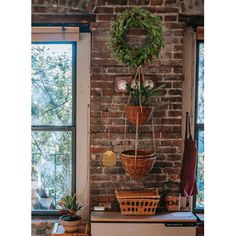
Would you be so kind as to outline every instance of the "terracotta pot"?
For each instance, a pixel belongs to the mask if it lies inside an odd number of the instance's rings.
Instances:
[[[181,194],[177,193],[175,194],[168,194],[165,199],[166,203],[166,207],[167,211],[180,211],[180,206]]]
[[[147,152],[142,150],[138,150],[137,157],[135,161],[135,150],[129,150],[121,153],[121,159],[122,165],[125,170],[127,174],[135,178],[140,178],[144,176],[151,171],[155,163],[156,158],[156,154],[152,152]]]
[[[143,107],[137,106],[125,106],[125,112],[127,116],[127,118],[132,124],[136,124],[137,122],[137,113],[138,115],[138,124],[141,125],[147,122],[148,122],[152,115],[154,109],[153,107],[149,107],[141,106]]]
[[[82,220],[80,219],[73,221],[66,221],[62,219],[62,215],[59,219],[60,219],[60,224],[62,225],[66,232],[75,232],[79,230],[80,226]]]

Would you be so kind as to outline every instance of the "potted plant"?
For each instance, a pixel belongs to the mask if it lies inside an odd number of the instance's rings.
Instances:
[[[123,64],[130,67],[135,67],[136,73],[132,82],[127,84],[127,90],[130,96],[127,105],[125,105],[125,111],[127,119],[132,123],[136,125],[136,137],[135,150],[128,150],[121,153],[121,159],[123,167],[129,175],[136,178],[140,178],[149,172],[153,166],[156,158],[155,135],[153,122],[152,121],[153,137],[153,143],[154,151],[150,153],[145,150],[138,150],[138,127],[148,121],[151,116],[152,118],[153,109],[152,107],[148,107],[149,99],[154,96],[159,96],[164,85],[154,88],[147,84],[144,78],[143,66],[148,62],[152,61],[154,57],[158,58],[162,47],[164,47],[164,42],[163,29],[160,17],[147,10],[140,8],[132,8],[134,9],[123,11],[112,24],[110,30],[110,35],[108,43],[113,57],[118,61]],[[130,43],[128,39],[129,30],[132,29],[139,29],[143,30],[145,38],[144,43],[137,47]],[[124,144],[127,130],[127,124],[125,121]]]
[[[64,228],[66,232],[74,232],[78,230],[79,230],[80,225],[81,221],[81,216],[77,215],[76,213],[82,209],[85,205],[80,204],[82,203],[77,202],[76,195],[77,194],[71,195],[69,194],[61,198],[61,200],[59,203],[59,204],[61,207],[60,211],[62,214],[63,215],[59,218],[60,220],[60,222]]]
[[[155,88],[151,86],[147,83],[143,82],[132,81],[134,82],[127,83],[126,86],[127,90],[129,93],[131,100],[131,104],[133,105],[127,105],[125,106],[125,110],[127,117],[127,118],[131,123],[135,124],[138,122],[139,125],[141,125],[148,121],[152,115],[153,109],[154,108],[149,106],[149,101],[151,97],[155,96],[159,96],[161,95],[161,91],[165,86],[165,84],[162,84]]]
[[[160,90],[164,87],[162,85],[155,89],[145,85],[144,76],[142,66],[146,63],[150,61],[155,57],[159,57],[161,48],[164,47],[164,41],[162,25],[160,17],[142,8],[135,7],[133,9],[122,12],[111,25],[110,32],[110,36],[108,44],[114,58],[127,66],[134,66],[136,69],[136,74],[134,80],[134,86],[128,83],[127,88],[132,98],[133,98],[134,106],[126,106],[125,111],[130,122],[134,124],[138,123],[140,125],[148,121],[152,114],[153,108],[146,107],[147,104],[150,97],[159,95]],[[146,32],[146,39],[144,44],[137,48],[129,44],[127,37],[127,31],[132,28],[144,29]]]

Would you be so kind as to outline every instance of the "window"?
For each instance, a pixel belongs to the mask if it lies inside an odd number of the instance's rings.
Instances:
[[[89,90],[90,78],[89,72],[90,66],[90,33],[80,33],[78,27],[33,27],[32,32],[32,44],[31,48],[32,62],[32,96],[31,100],[32,134],[32,170],[31,174],[32,198],[32,215],[51,215],[56,214],[56,210],[60,199],[63,195],[70,193],[77,193],[84,192],[79,196],[84,203],[88,203],[87,179],[83,176],[87,176],[88,156],[88,148],[89,113],[88,109],[90,101],[90,88]]]
[[[73,192],[72,164],[75,158],[75,125],[75,88],[75,45],[72,43],[52,42],[32,43],[32,103],[31,107],[32,121],[32,192],[33,202],[32,204],[33,210],[55,210],[61,197],[69,193]]]
[[[195,208],[198,209],[203,209],[204,207],[204,42],[202,41],[198,41],[197,44],[197,66],[196,87],[196,98],[195,102],[196,106],[195,111],[195,140],[197,140],[198,154],[197,175],[197,182],[199,194],[196,197]]]

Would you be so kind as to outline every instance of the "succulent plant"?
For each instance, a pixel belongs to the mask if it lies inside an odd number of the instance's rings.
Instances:
[[[78,220],[80,218],[77,214],[76,216],[76,212],[80,211],[85,205],[84,205],[79,202],[77,202],[76,195],[77,194],[71,195],[69,194],[63,197],[62,197],[59,203],[60,207],[60,212],[63,216],[62,217],[63,220],[68,221]]]

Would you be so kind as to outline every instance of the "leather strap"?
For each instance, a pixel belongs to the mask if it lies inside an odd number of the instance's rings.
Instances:
[[[189,114],[190,113],[186,112],[186,125],[185,136],[185,140],[189,138],[190,139],[192,139],[191,129],[190,120]]]

